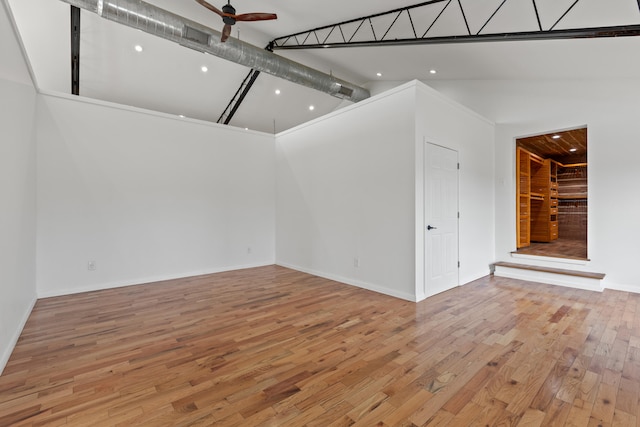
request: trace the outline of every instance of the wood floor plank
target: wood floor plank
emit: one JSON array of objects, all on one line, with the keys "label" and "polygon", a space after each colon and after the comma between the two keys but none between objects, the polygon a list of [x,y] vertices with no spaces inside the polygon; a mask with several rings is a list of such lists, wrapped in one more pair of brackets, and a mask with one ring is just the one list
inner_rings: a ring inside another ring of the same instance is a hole
[{"label": "wood floor plank", "polygon": [[543,425],[543,421],[545,417],[545,413],[541,411],[533,409],[529,409],[525,411],[525,412],[519,422],[518,421],[517,427],[539,427]]},{"label": "wood floor plank", "polygon": [[640,413],[640,295],[608,290],[598,293],[489,276],[416,304],[277,266],[257,268],[38,300],[0,380],[0,426],[323,426],[373,426],[390,427],[500,425],[536,426],[637,425]]},{"label": "wood floor plank", "polygon": [[565,422],[564,427],[582,427],[588,425],[590,419],[591,407],[585,408],[578,407],[574,405],[571,408],[567,417],[567,421]]}]

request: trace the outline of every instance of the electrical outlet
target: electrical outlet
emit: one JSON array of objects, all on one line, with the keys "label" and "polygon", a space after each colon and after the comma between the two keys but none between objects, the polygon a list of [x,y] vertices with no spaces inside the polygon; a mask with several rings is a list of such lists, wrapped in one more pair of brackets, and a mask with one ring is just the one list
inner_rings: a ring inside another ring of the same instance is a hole
[{"label": "electrical outlet", "polygon": [[87,269],[90,271],[95,271],[96,269],[96,265],[95,261],[89,261],[87,264]]}]

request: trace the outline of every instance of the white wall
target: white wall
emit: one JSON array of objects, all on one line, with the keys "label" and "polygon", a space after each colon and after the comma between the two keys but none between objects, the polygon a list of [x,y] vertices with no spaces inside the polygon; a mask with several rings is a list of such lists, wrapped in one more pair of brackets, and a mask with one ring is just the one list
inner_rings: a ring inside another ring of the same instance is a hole
[{"label": "white wall", "polygon": [[[277,263],[286,266],[411,300],[415,298],[414,224],[415,220],[414,182],[415,178],[415,88],[410,85],[403,88],[359,103],[281,134],[277,135]],[[355,267],[354,258],[359,258],[359,267]]]},{"label": "white wall", "polygon": [[[39,296],[49,296],[274,263],[275,180],[274,136],[217,125],[63,96],[42,94],[38,104],[38,208],[37,279]],[[88,270],[88,261],[95,261],[95,271]]]},{"label": "white wall", "polygon": [[[426,296],[424,289],[424,142],[428,141],[457,150],[463,166],[460,175],[461,222],[460,227],[461,285],[489,273],[489,265],[494,259],[493,124],[419,82],[410,82],[355,105],[277,136],[277,263],[410,300],[419,300]],[[354,266],[354,258],[359,258],[359,267]]]},{"label": "white wall", "polygon": [[515,250],[515,137],[536,134],[588,125],[589,194],[588,231],[588,255],[591,261],[585,265],[555,266],[593,271],[607,274],[604,283],[606,287],[640,292],[640,273],[636,267],[640,254],[637,243],[640,239],[638,216],[640,209],[640,168],[636,165],[640,154],[640,122],[638,118],[638,100],[640,96],[640,79],[593,80],[529,81],[471,81],[439,82],[434,86],[449,96],[498,122],[496,140],[496,259],[509,260],[511,251]]},{"label": "white wall", "polygon": [[0,374],[3,370],[36,299],[35,281],[36,187],[34,120],[35,116],[36,94],[29,74],[28,67],[13,29],[12,21],[4,0],[0,5],[0,95]]},{"label": "white wall", "polygon": [[[459,258],[460,262],[459,283],[464,284],[489,274],[491,263],[495,260],[494,247],[494,213],[495,200],[493,183],[494,179],[494,127],[493,123],[474,112],[447,98],[426,85],[418,84],[418,101],[416,110],[417,136],[416,159],[418,163],[417,171],[424,170],[423,159],[424,142],[434,143],[457,151],[460,165],[459,178]],[[424,192],[422,184],[422,176],[420,172],[415,179],[418,185],[416,193],[416,209],[419,214],[416,229],[416,263],[419,264],[424,258],[424,231],[426,226],[421,209],[424,202]],[[422,282],[424,278],[419,278],[418,282]]]}]

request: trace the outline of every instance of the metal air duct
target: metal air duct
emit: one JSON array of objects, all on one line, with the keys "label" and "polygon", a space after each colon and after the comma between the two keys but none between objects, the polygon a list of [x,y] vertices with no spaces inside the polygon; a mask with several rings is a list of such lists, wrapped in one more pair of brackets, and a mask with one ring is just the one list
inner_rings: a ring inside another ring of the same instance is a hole
[{"label": "metal air duct", "polygon": [[277,55],[269,51],[229,37],[225,43],[220,42],[221,33],[205,26],[139,0],[60,0],[72,5],[95,13],[104,18],[163,38],[201,52],[205,52],[250,68],[261,71],[292,82],[327,93],[336,97],[356,102],[366,99],[370,96],[369,91],[361,87]]}]

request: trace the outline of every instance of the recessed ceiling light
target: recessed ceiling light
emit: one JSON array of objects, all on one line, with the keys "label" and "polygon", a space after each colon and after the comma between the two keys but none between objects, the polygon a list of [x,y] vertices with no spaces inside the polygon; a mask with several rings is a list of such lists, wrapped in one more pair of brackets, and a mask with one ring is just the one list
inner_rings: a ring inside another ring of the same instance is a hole
[{"label": "recessed ceiling light", "polygon": [[133,48],[138,52],[142,52],[143,51],[143,47],[141,45],[137,45]]},{"label": "recessed ceiling light", "polygon": [[379,77],[382,77],[383,74],[380,72],[379,72],[375,74]]},{"label": "recessed ceiling light", "polygon": [[431,73],[429,74],[436,74],[437,72],[437,70],[433,69],[432,68],[429,72]]},{"label": "recessed ceiling light", "polygon": [[202,72],[206,73],[208,71],[208,67],[206,66],[202,66],[201,68]]},{"label": "recessed ceiling light", "polygon": [[316,108],[312,105],[310,105],[309,108],[310,111],[312,111]]},{"label": "recessed ceiling light", "polygon": [[559,135],[555,135],[551,137],[554,139],[558,139],[562,137]]},{"label": "recessed ceiling light", "polygon": [[576,152],[578,150],[576,148],[572,148],[568,151],[572,152]]},{"label": "recessed ceiling light", "polygon": [[282,92],[278,89],[276,89],[275,92],[276,95],[278,95]]}]

